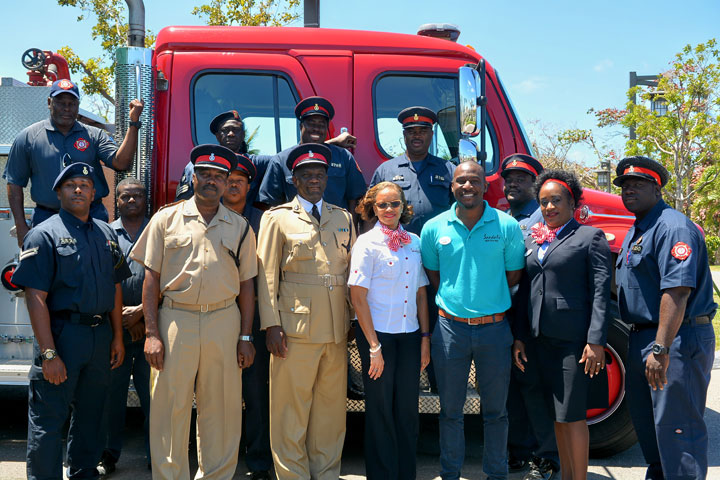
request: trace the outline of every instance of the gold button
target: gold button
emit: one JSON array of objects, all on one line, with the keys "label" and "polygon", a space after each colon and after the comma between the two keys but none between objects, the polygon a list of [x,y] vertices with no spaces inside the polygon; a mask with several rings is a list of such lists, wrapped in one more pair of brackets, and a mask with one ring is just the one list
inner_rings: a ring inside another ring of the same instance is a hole
[{"label": "gold button", "polygon": [[294,307],[291,307],[290,311],[291,309],[291,312],[294,312],[295,308],[294,310]]},{"label": "gold button", "polygon": [[208,267],[206,266],[203,267],[206,271]]},{"label": "gold button", "polygon": [[322,242],[322,246],[327,246],[327,242]]}]

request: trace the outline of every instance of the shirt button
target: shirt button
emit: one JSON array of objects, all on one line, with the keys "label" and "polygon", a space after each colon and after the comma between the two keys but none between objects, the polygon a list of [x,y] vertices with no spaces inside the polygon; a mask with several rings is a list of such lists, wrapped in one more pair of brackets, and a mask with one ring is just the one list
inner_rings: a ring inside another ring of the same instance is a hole
[{"label": "shirt button", "polygon": [[541,289],[537,292],[541,295],[543,294],[543,291]]},{"label": "shirt button", "polygon": [[210,251],[206,248],[205,251],[206,252]]},{"label": "shirt button", "polygon": [[320,227],[319,231],[320,229],[320,231],[324,231],[324,227]]},{"label": "shirt button", "polygon": [[329,261],[326,262],[328,266],[329,265],[332,263]]},{"label": "shirt button", "polygon": [[294,307],[292,307],[290,308],[291,312],[294,312],[295,308],[294,310]]},{"label": "shirt button", "polygon": [[406,274],[409,274],[409,271],[406,271]]},{"label": "shirt button", "polygon": [[403,315],[403,316],[405,319],[407,315]]},{"label": "shirt button", "polygon": [[330,286],[328,287],[331,292],[333,290],[333,286]]},{"label": "shirt button", "polygon": [[407,304],[409,302],[406,300],[403,302]]},{"label": "shirt button", "polygon": [[203,267],[206,271],[208,267],[206,266]]},{"label": "shirt button", "polygon": [[325,246],[323,247],[327,246],[327,242],[322,242],[322,246]]},{"label": "shirt button", "polygon": [[408,260],[408,257],[405,257],[405,260]]},{"label": "shirt button", "polygon": [[408,289],[410,287],[406,286],[405,288]]}]

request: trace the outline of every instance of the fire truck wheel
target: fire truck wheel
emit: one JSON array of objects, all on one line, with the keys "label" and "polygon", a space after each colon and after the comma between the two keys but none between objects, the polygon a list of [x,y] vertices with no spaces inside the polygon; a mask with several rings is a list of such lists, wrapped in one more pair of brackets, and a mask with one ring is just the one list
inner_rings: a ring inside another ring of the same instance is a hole
[{"label": "fire truck wheel", "polygon": [[609,408],[588,410],[588,420],[590,439],[590,456],[594,458],[601,458],[611,456],[621,452],[629,448],[637,442],[637,437],[633,427],[624,391],[625,381],[625,363],[627,359],[628,348],[629,328],[619,320],[617,304],[614,300],[610,307],[613,320],[608,332],[608,341],[606,349],[609,393]]}]

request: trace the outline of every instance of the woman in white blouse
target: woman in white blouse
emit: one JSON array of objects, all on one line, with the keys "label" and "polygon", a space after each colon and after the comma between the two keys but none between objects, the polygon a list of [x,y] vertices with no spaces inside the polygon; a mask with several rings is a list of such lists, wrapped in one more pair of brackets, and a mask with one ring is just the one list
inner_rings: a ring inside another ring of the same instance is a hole
[{"label": "woman in white blouse", "polygon": [[356,209],[365,221],[376,222],[371,230],[359,236],[352,251],[349,281],[351,298],[361,330],[356,336],[362,363],[365,398],[365,452],[366,474],[368,479],[414,479],[416,475],[416,449],[419,419],[418,412],[419,374],[430,362],[430,334],[425,285],[429,284],[420,260],[420,237],[405,230],[399,223],[408,223],[412,217],[412,207],[408,205],[401,187],[391,182],[381,182],[368,190]]}]

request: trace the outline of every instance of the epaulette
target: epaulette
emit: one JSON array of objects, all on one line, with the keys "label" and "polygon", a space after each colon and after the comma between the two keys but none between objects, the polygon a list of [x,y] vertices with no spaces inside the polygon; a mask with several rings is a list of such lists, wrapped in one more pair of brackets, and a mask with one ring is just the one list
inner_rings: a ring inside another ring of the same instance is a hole
[{"label": "epaulette", "polygon": [[271,207],[266,211],[273,211],[282,209],[286,209],[290,210],[294,208],[293,207],[291,203],[287,203],[279,205],[272,207]]},{"label": "epaulette", "polygon": [[185,201],[186,200],[178,200],[180,201],[173,202],[165,205],[159,208],[158,211],[161,211],[169,207],[171,207],[179,204]]}]

